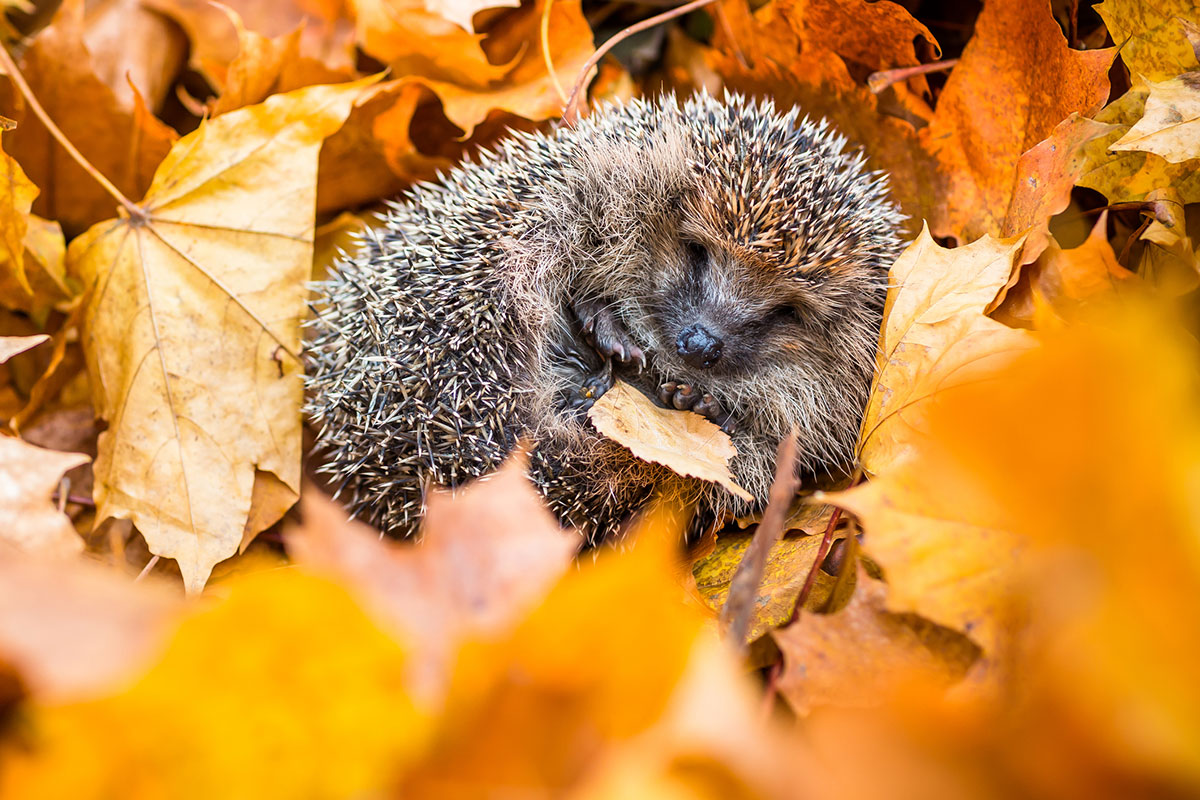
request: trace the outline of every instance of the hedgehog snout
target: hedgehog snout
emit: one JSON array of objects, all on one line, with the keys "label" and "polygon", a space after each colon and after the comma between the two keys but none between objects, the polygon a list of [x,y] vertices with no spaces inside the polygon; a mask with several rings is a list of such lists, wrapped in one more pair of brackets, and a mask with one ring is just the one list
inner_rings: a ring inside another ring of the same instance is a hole
[{"label": "hedgehog snout", "polygon": [[690,326],[681,331],[676,340],[676,351],[689,366],[700,369],[711,369],[720,359],[725,345],[722,340],[702,325],[697,323]]}]

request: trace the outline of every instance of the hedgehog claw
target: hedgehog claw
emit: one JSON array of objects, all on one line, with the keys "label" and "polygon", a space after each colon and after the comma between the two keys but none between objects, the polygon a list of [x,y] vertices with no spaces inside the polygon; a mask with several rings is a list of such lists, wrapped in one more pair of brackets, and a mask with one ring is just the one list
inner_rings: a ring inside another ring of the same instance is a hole
[{"label": "hedgehog claw", "polygon": [[613,359],[623,364],[633,364],[639,374],[645,367],[647,362],[645,354],[633,341],[606,303],[595,300],[579,302],[573,309],[580,322],[584,336],[596,352],[604,359]]},{"label": "hedgehog claw", "polygon": [[711,394],[700,392],[693,385],[669,381],[659,386],[657,393],[658,400],[664,407],[692,411],[719,425],[727,433],[733,433],[735,429],[732,415],[725,413],[720,404]]}]

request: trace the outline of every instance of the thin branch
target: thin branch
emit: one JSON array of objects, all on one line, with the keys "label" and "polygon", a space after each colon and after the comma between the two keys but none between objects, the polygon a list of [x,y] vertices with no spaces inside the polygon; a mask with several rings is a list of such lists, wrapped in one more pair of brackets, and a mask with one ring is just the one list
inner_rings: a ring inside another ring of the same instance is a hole
[{"label": "thin branch", "polygon": [[118,188],[94,167],[77,149],[54,122],[40,103],[5,47],[0,46],[0,65],[6,72],[49,133],[77,164],[104,188],[129,214],[135,221],[145,221],[146,215],[143,209],[125,196]]},{"label": "thin branch", "polygon": [[792,612],[786,624],[790,625],[796,620],[813,587],[819,570],[827,555],[832,544],[834,532],[841,517],[842,511],[841,507],[835,507],[826,528],[815,559],[810,569],[800,592],[797,596]]},{"label": "thin branch", "polygon": [[643,20],[620,31],[600,46],[584,65],[580,72],[564,110],[562,120],[565,124],[573,126],[577,122],[579,100],[589,73],[608,52],[617,44],[635,34],[700,8],[715,1],[713,0],[691,0],[693,1],[663,13]]},{"label": "thin branch", "polygon": [[751,541],[731,581],[728,597],[721,613],[721,621],[727,637],[740,652],[746,647],[745,639],[753,612],[757,606],[756,599],[770,551],[782,536],[792,502],[800,485],[796,467],[797,435],[794,431],[780,442],[777,452],[775,477],[771,487],[767,506]]},{"label": "thin branch", "polygon": [[872,73],[867,80],[867,84],[872,93],[877,94],[893,84],[920,75],[950,69],[958,63],[959,59],[949,59],[943,61],[909,67],[899,68]]}]

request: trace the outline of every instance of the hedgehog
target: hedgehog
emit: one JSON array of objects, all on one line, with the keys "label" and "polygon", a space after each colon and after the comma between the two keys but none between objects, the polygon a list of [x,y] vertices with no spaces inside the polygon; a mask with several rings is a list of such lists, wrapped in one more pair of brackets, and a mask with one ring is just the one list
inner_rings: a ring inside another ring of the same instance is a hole
[{"label": "hedgehog", "polygon": [[[674,486],[709,522],[752,512],[766,501],[779,440],[796,431],[798,471],[809,476],[844,473],[850,463],[871,380],[889,267],[900,248],[901,213],[889,199],[886,175],[868,170],[864,156],[826,123],[734,94],[718,99],[701,93],[680,104],[672,95],[603,106],[581,121],[546,133],[518,133],[431,183],[416,185],[317,288],[308,347],[307,412],[317,428],[318,468],[350,510],[392,536],[407,536],[418,530],[427,486],[456,487],[494,471],[522,441],[532,442],[529,475],[559,520],[597,543],[614,534],[665,486]],[[619,378],[666,407],[696,412],[725,428],[737,449],[730,470],[756,500],[741,501],[717,485],[678,476],[597,433],[585,412]]]}]

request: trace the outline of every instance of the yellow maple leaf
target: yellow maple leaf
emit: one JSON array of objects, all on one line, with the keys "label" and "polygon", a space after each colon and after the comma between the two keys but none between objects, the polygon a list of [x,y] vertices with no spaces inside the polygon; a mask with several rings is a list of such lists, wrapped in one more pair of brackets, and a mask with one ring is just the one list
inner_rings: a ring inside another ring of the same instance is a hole
[{"label": "yellow maple leaf", "polygon": [[322,140],[341,125],[367,81],[309,87],[210,120],[176,143],[160,166],[137,216],[98,223],[70,244],[68,264],[89,289],[83,336],[96,411],[110,426],[100,437],[96,471],[97,518],[131,518],[155,554],[178,560],[188,590],[201,589],[215,564],[234,554],[249,537],[282,515],[298,496],[300,459],[300,329],[312,256],[317,157]]}]

